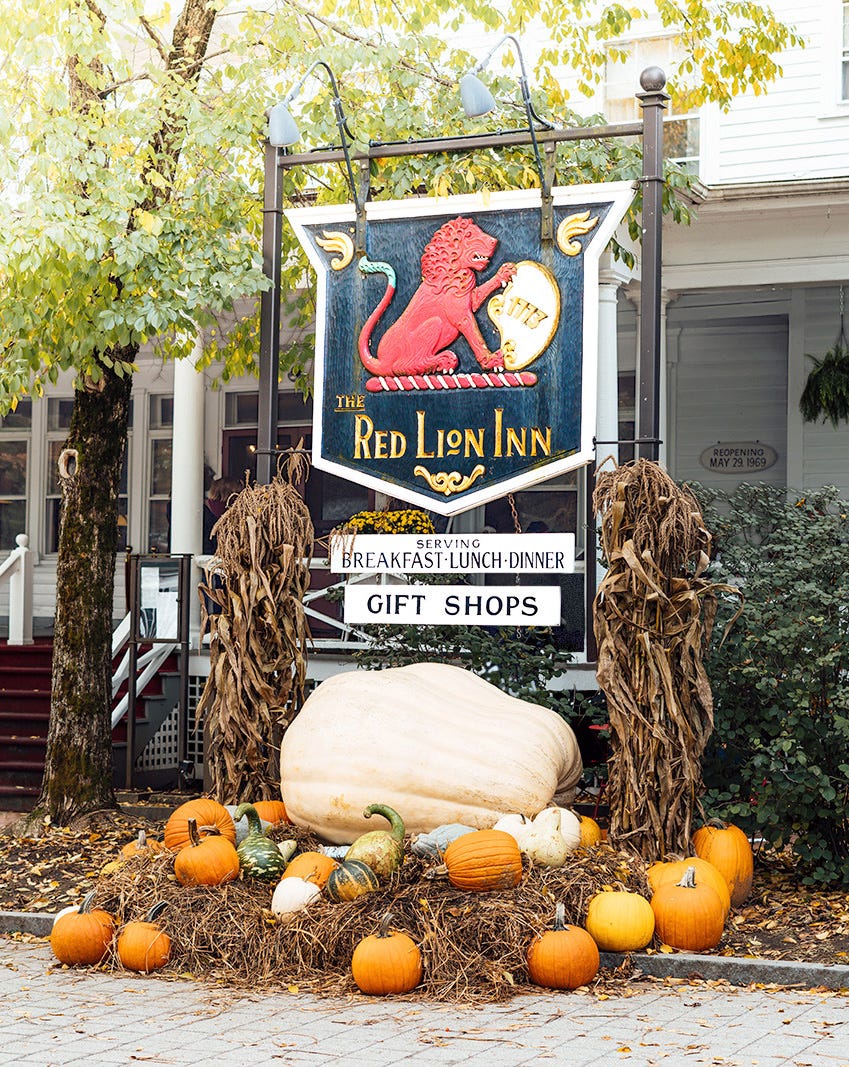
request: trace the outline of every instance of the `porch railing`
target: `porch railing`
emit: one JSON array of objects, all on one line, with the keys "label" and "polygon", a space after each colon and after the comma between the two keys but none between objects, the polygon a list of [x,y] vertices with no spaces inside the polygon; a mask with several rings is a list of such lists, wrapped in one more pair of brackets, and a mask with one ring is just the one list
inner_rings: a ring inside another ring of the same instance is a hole
[{"label": "porch railing", "polygon": [[[135,688],[136,695],[141,695],[148,684],[156,675],[169,656],[179,647],[177,643],[157,643],[136,659],[137,678]],[[112,645],[112,660],[124,649],[123,657],[114,672],[112,680],[112,698],[113,702],[121,686],[129,677],[130,652],[129,645],[131,618],[129,612],[114,631]],[[125,693],[113,706],[111,717],[111,725],[113,730],[128,711],[129,693]]]},{"label": "porch railing", "polygon": [[[337,595],[341,601],[341,595],[346,586],[363,582],[382,585],[395,584],[408,584],[408,577],[402,573],[364,572],[345,577],[326,586],[312,589],[304,596],[304,611],[308,618],[318,623],[323,627],[338,631],[338,636],[322,637],[312,637],[311,644],[316,651],[332,652],[337,651],[355,651],[368,645],[372,639],[362,630],[318,609],[316,602],[326,598],[331,600]],[[325,558],[312,558],[310,570],[314,572],[329,572],[329,560]]]},{"label": "porch railing", "polygon": [[27,645],[33,643],[33,559],[29,544],[29,537],[25,534],[18,534],[16,538],[16,547],[0,566],[0,583],[9,582],[9,624],[8,645]]}]

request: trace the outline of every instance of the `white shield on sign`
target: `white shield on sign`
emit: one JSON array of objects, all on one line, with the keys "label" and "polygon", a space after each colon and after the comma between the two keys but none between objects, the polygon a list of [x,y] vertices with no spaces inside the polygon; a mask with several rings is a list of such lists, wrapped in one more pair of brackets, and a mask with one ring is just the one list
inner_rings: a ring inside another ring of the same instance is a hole
[{"label": "white shield on sign", "polygon": [[500,349],[504,358],[504,367],[510,371],[521,370],[533,362],[549,345],[557,329],[561,311],[560,292],[554,275],[544,266],[534,261],[526,260],[518,263],[516,271],[503,292],[491,298],[487,306],[488,314],[498,329],[501,339]]}]

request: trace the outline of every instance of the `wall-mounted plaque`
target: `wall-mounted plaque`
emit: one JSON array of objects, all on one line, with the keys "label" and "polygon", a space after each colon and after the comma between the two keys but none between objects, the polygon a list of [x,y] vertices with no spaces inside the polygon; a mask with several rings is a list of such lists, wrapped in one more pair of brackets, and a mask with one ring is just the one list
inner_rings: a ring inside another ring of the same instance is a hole
[{"label": "wall-mounted plaque", "polygon": [[702,451],[699,464],[708,471],[736,475],[758,473],[771,467],[777,462],[777,451],[770,446],[757,441],[742,442],[718,442]]}]

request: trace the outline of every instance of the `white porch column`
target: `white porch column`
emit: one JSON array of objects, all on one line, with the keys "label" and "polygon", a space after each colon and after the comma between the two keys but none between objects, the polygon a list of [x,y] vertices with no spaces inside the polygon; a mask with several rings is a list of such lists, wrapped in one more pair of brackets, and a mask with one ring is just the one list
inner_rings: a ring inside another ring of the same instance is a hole
[{"label": "white porch column", "polygon": [[[205,381],[203,373],[197,370],[197,363],[202,353],[202,340],[198,336],[191,356],[174,362],[174,383],[171,502],[171,535],[170,548],[172,553],[197,555],[203,552],[204,460],[204,411]],[[193,565],[190,593],[190,633],[195,634],[199,631],[200,619],[199,601],[193,590],[200,579],[199,569]]]},{"label": "white porch column", "polygon": [[596,461],[599,466],[610,456],[615,465],[619,460],[618,437],[618,294],[619,288],[630,279],[630,272],[626,266],[613,258],[610,252],[603,254],[599,268],[599,309],[596,436],[598,443],[596,449]]}]

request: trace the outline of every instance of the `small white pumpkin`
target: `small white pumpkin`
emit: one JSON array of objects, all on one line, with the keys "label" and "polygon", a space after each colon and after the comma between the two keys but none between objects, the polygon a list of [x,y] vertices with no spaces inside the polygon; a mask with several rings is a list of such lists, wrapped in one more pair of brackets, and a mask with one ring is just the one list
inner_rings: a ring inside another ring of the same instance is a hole
[{"label": "small white pumpkin", "polygon": [[538,865],[555,868],[563,865],[571,850],[560,831],[560,816],[557,809],[552,808],[541,812],[525,830],[523,844],[520,849]]},{"label": "small white pumpkin", "polygon": [[581,826],[579,817],[570,810],[565,808],[556,807],[545,810],[547,811],[558,811],[560,820],[559,829],[561,834],[565,840],[570,853],[580,846],[581,840]]},{"label": "small white pumpkin", "polygon": [[288,863],[292,858],[297,850],[297,841],[293,839],[288,839],[277,843],[277,846],[285,862]]},{"label": "small white pumpkin", "polygon": [[271,910],[276,917],[283,917],[297,913],[305,908],[320,895],[320,888],[315,884],[298,877],[292,876],[281,880],[275,888],[272,896]]},{"label": "small white pumpkin", "polygon": [[531,821],[521,814],[512,813],[503,816],[497,821],[493,827],[494,829],[506,832],[513,836],[517,843],[520,849],[524,851],[524,844],[527,832],[532,824]]}]

